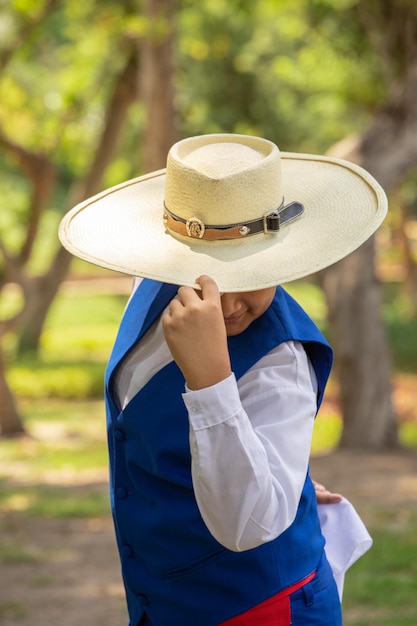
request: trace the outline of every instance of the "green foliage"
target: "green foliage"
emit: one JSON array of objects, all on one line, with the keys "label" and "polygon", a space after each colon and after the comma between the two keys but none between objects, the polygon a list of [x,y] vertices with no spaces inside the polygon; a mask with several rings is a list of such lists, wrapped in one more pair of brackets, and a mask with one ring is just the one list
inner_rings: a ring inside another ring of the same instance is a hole
[{"label": "green foliage", "polygon": [[389,342],[395,352],[395,365],[398,370],[408,372],[417,372],[416,350],[417,342],[417,318],[411,318],[397,317],[388,319],[386,325],[388,332]]},{"label": "green foliage", "polygon": [[285,290],[302,306],[320,328],[322,332],[326,332],[327,326],[327,308],[323,292],[315,282],[307,279],[294,282],[284,286]]},{"label": "green foliage", "polygon": [[[133,0],[118,3],[89,0],[80,3],[67,1],[57,3],[55,8],[25,35],[26,29],[42,15],[46,2],[21,1],[2,6],[0,15],[0,135],[4,132],[8,141],[31,154],[44,155],[57,171],[57,185],[48,211],[43,213],[34,253],[29,266],[31,273],[43,272],[50,264],[58,244],[56,232],[60,215],[70,207],[72,201],[69,192],[73,184],[88,173],[105,119],[106,109],[115,78],[125,60],[125,50],[130,37],[134,37],[138,29],[137,5]],[[0,237],[10,252],[17,253],[25,238],[30,206],[31,185],[27,178],[28,172],[20,153],[1,149],[0,154],[0,168],[4,174],[0,180],[0,196],[2,200],[0,215]],[[131,124],[123,137],[120,156],[106,174],[105,187],[138,172],[137,130],[143,125],[144,116],[139,103],[132,111]]]},{"label": "green foliage", "polygon": [[10,251],[16,253],[20,248],[25,235],[25,223],[27,208],[27,198],[29,190],[26,180],[21,177],[12,166],[12,164],[5,158],[4,153],[0,152],[0,165],[2,172],[2,176],[0,179],[0,190],[3,209],[0,212],[0,237],[7,242]]},{"label": "green foliage", "polygon": [[315,422],[311,448],[312,454],[324,454],[332,451],[338,446],[342,433],[342,421],[339,415],[335,414],[331,415],[323,415],[319,412]]},{"label": "green foliage", "polygon": [[417,343],[417,318],[414,316],[410,316],[409,305],[401,291],[401,284],[395,283],[385,283],[383,291],[384,297],[384,305],[383,310],[384,320],[387,331],[389,343],[393,354],[393,359],[396,370],[404,372],[417,373],[416,349]]},{"label": "green foliage", "polygon": [[[129,22],[130,11],[126,3],[100,3],[93,0],[88,0],[80,3],[63,2],[49,16],[32,36],[24,40],[0,82],[0,123],[16,140],[29,148],[51,150],[51,156],[66,167],[80,173],[90,158],[95,136],[101,126],[104,102],[115,69],[120,63],[119,51]],[[33,6],[22,12],[16,6],[8,14],[9,30],[17,36],[19,22],[33,19]],[[88,27],[88,36],[81,35]]]},{"label": "green foliage", "polygon": [[417,423],[413,421],[409,421],[402,424],[400,428],[399,435],[400,444],[413,449],[417,450]]},{"label": "green foliage", "polygon": [[180,35],[178,57],[178,101],[185,133],[226,132],[259,133],[275,141],[285,150],[310,151],[324,151],[333,143],[348,134],[363,127],[370,113],[385,97],[381,79],[381,65],[357,19],[347,19],[353,2],[332,3],[299,1],[289,3],[273,0],[261,2],[216,0],[216,2],[186,3],[178,18]]}]

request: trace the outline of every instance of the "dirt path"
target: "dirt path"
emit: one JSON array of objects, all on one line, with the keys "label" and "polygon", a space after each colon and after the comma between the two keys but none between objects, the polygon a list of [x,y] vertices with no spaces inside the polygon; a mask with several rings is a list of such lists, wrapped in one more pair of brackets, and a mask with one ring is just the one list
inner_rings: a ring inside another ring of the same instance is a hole
[{"label": "dirt path", "polygon": [[[1,564],[0,583],[0,625],[7,626],[125,626],[127,620],[112,525],[110,518],[87,520],[32,519],[13,517],[2,523],[2,530],[14,545],[13,551],[16,562]],[[16,547],[19,543],[22,547],[21,563]]]},{"label": "dirt path", "polygon": [[406,450],[401,450],[397,452],[370,454],[355,452],[338,451],[328,455],[313,457],[311,461],[311,472],[314,478],[334,490],[343,493],[355,506],[368,524],[372,524],[374,520],[373,514],[376,509],[384,509],[399,508],[407,504],[414,503],[417,508],[417,453]]},{"label": "dirt path", "polygon": [[[1,519],[1,532],[13,545],[22,547],[21,562],[2,563],[0,573],[0,625],[7,626],[125,626],[127,619],[112,526],[110,518],[89,520],[49,520],[37,519],[28,521],[18,516]],[[406,452],[368,456],[344,452],[313,458],[311,464],[314,477],[328,486],[344,493],[356,506],[367,523],[372,524],[375,511],[382,508],[401,507],[404,503],[417,502],[417,455]],[[99,488],[107,491],[107,484],[100,483]]]}]

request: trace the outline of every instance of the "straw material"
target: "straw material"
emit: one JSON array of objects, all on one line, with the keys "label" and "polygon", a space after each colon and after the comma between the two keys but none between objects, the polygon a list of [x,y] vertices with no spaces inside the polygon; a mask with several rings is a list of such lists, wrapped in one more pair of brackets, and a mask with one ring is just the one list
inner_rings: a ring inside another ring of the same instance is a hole
[{"label": "straw material", "polygon": [[[273,143],[260,138],[238,135],[205,135],[181,141],[174,145],[168,156],[167,168],[126,182],[103,192],[76,206],[62,220],[59,233],[62,244],[73,254],[94,264],[132,275],[145,277],[165,282],[196,287],[194,280],[203,273],[214,277],[222,292],[250,291],[288,282],[318,271],[336,262],[354,250],[373,234],[385,217],[387,209],[386,195],[374,178],[360,167],[339,159],[306,154],[281,153]],[[207,225],[229,225],[257,219],[281,206],[283,198],[286,205],[294,200],[304,205],[304,214],[275,233],[263,233],[231,240],[208,241],[178,234],[166,229],[163,219],[164,205],[182,221],[197,217]]]}]

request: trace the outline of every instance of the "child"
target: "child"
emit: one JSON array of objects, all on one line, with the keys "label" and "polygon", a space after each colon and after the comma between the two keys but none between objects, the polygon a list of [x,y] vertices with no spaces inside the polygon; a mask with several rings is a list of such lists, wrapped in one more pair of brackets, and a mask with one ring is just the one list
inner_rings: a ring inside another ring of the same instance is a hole
[{"label": "child", "polygon": [[333,359],[329,345],[309,317],[279,285],[322,269],[353,251],[377,229],[386,212],[386,196],[376,181],[360,167],[331,158],[280,152],[274,144],[261,138],[236,135],[208,135],[181,140],[170,149],[166,169],[119,185],[77,206],[62,220],[60,239],[72,253],[97,264],[142,278],[127,306],[105,376],[111,477],[111,499],[131,626],[288,626],[339,626],[342,622],[338,590],[326,556],[317,510],[316,494],[308,469],[311,434]]}]

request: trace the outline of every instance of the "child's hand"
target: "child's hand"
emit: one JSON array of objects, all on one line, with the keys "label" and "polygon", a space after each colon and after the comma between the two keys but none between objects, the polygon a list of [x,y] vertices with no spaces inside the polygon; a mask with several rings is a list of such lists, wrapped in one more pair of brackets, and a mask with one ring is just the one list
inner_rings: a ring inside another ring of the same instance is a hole
[{"label": "child's hand", "polygon": [[194,390],[203,388],[216,384],[230,375],[231,369],[228,351],[226,330],[223,315],[219,290],[215,281],[208,276],[202,276],[195,281],[201,286],[201,293],[189,287],[181,287],[178,292],[178,298],[171,301],[168,312],[163,317],[163,327],[166,341],[177,364],[183,372],[188,388]]},{"label": "child's hand", "polygon": [[342,496],[339,494],[328,491],[322,484],[316,482],[316,481],[312,480],[316,492],[317,504],[335,504],[341,502]]}]

